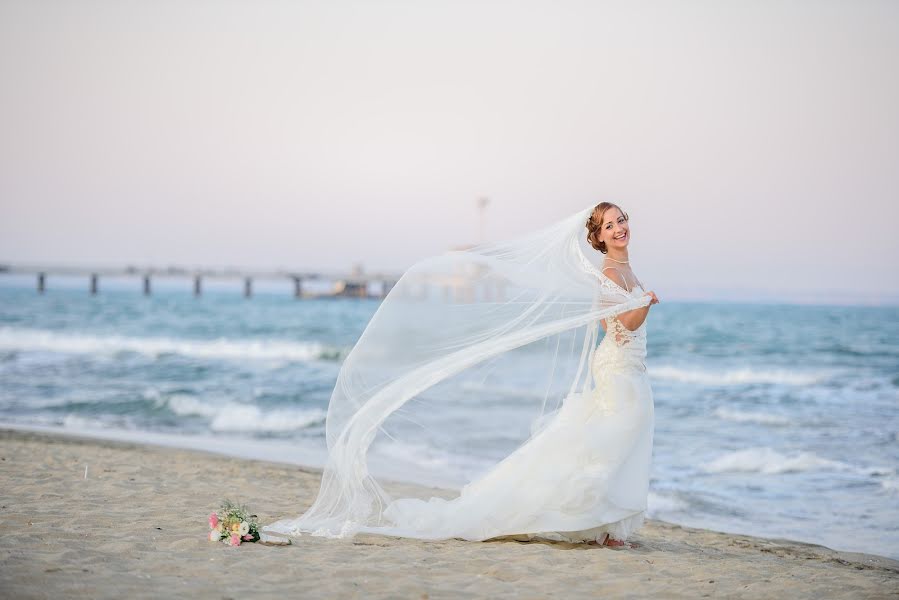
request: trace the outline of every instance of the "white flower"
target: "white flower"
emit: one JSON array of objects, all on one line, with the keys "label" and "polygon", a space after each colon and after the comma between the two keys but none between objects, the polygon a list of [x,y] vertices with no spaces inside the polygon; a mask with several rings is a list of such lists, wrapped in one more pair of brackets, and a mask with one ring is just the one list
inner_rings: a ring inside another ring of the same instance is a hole
[{"label": "white flower", "polygon": [[209,540],[212,541],[219,541],[221,537],[221,532],[217,529],[212,529],[209,534]]},{"label": "white flower", "polygon": [[250,526],[249,525],[246,521],[242,521],[240,525],[239,533],[241,537],[247,534],[248,534]]}]

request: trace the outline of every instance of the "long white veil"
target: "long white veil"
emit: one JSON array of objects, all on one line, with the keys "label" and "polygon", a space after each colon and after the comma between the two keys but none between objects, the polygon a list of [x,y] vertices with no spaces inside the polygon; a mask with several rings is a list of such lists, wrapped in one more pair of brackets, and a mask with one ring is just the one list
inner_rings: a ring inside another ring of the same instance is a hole
[{"label": "long white veil", "polygon": [[263,526],[263,533],[347,537],[361,531],[390,530],[395,525],[383,513],[395,498],[378,482],[382,475],[450,488],[465,485],[536,433],[569,395],[590,393],[594,385],[590,364],[600,319],[651,303],[647,294],[628,293],[600,274],[588,256],[602,257],[586,244],[586,222],[593,210],[592,205],[545,228],[519,238],[446,253],[418,262],[406,271],[383,301],[341,367],[328,409],[326,427],[328,456],[317,498],[305,514]]}]

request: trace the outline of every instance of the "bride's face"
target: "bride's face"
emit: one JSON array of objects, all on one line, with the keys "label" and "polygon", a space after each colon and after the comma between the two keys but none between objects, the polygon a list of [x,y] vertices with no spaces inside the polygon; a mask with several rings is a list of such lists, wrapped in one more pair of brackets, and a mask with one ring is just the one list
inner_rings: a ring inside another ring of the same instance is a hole
[{"label": "bride's face", "polygon": [[612,207],[605,212],[600,230],[599,240],[605,243],[607,249],[617,248],[622,249],[626,248],[629,242],[630,237],[628,221],[617,207]]}]

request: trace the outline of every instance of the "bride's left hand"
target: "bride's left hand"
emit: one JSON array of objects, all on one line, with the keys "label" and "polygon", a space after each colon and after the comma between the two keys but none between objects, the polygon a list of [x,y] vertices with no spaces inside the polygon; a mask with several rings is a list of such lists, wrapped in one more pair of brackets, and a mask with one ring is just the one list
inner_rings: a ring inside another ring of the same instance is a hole
[{"label": "bride's left hand", "polygon": [[652,302],[651,300],[650,305],[654,304],[659,303],[659,300],[654,291],[649,291],[646,293],[652,297]]}]

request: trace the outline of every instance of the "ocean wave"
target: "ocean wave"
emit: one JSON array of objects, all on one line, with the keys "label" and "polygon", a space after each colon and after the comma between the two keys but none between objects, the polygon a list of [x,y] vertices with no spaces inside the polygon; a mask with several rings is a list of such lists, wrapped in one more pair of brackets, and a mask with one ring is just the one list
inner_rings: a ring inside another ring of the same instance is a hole
[{"label": "ocean wave", "polygon": [[68,428],[98,427],[103,425],[103,423],[96,419],[92,419],[73,414],[68,414],[62,418],[62,426]]},{"label": "ocean wave", "polygon": [[427,476],[438,482],[452,486],[463,484],[490,468],[492,461],[482,457],[446,451],[418,441],[408,441],[384,436],[375,440],[371,447],[371,459],[377,463],[398,466],[406,470],[406,476],[417,471],[419,477]]},{"label": "ocean wave", "polygon": [[433,468],[447,468],[456,464],[456,457],[448,453],[439,451],[422,443],[405,442],[394,439],[382,439],[372,446],[372,451],[382,457],[411,462],[420,467]]},{"label": "ocean wave", "polygon": [[740,411],[723,407],[718,407],[713,414],[720,419],[737,422],[782,426],[791,424],[791,420],[785,416],[761,412]]},{"label": "ocean wave", "polygon": [[718,386],[754,384],[809,385],[828,380],[831,374],[819,373],[798,372],[789,370],[744,368],[715,371],[711,370],[687,369],[671,366],[658,366],[649,368],[649,375],[654,378],[679,382]]},{"label": "ocean wave", "polygon": [[207,340],[160,337],[151,338],[108,335],[74,334],[40,330],[12,328],[0,328],[0,351],[44,351],[71,354],[114,354],[118,352],[134,352],[155,357],[166,354],[172,354],[209,359],[310,361],[315,360],[339,360],[344,350],[315,342],[291,342],[268,340],[246,340],[222,338]]},{"label": "ocean wave", "polygon": [[884,476],[893,475],[896,473],[896,469],[894,468],[882,466],[877,466],[873,467],[860,467],[855,470],[862,474],[875,477],[880,476]]},{"label": "ocean wave", "polygon": [[705,472],[712,473],[735,472],[753,472],[765,474],[775,474],[825,469],[838,470],[856,470],[852,466],[840,461],[836,461],[821,457],[811,452],[802,451],[791,455],[783,454],[769,447],[756,447],[731,452],[704,464],[702,468]]},{"label": "ocean wave", "polygon": [[664,513],[683,511],[689,509],[689,504],[680,498],[673,496],[660,494],[650,491],[647,500],[647,512],[649,516],[654,518]]},{"label": "ocean wave", "polygon": [[193,396],[182,394],[174,394],[168,397],[158,397],[156,405],[161,408],[167,408],[172,412],[180,416],[202,416],[211,418],[216,416],[223,408],[235,405],[237,404],[232,402],[218,403],[205,402]]},{"label": "ocean wave", "polygon": [[320,409],[298,410],[277,410],[265,412],[250,404],[238,407],[230,408],[215,416],[210,425],[210,430],[218,432],[284,432],[304,429],[310,426],[323,423],[326,417],[326,412]]},{"label": "ocean wave", "polygon": [[324,422],[327,414],[325,410],[316,408],[302,409],[277,409],[265,411],[254,405],[231,402],[215,403],[201,400],[188,395],[177,394],[160,401],[161,404],[179,416],[202,416],[210,419],[210,430],[217,432],[283,432],[299,430]]}]

